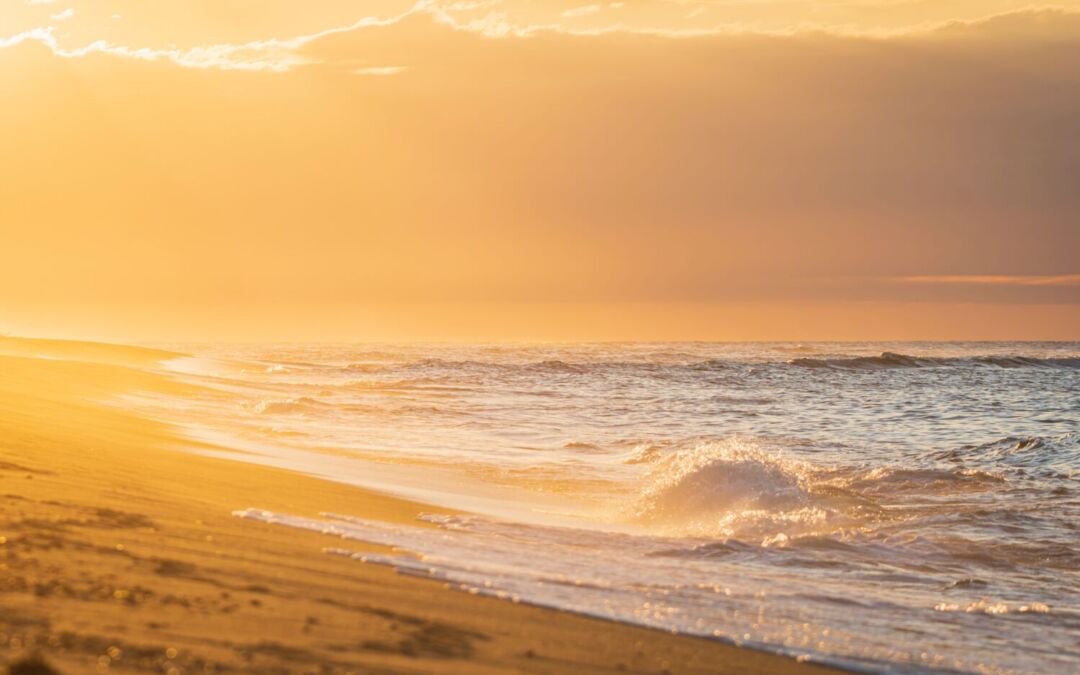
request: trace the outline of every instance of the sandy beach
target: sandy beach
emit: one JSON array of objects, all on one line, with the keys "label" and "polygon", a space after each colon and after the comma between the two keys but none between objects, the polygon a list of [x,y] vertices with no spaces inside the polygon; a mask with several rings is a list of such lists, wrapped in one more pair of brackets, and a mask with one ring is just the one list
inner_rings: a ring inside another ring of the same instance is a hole
[{"label": "sandy beach", "polygon": [[321,553],[328,540],[321,535],[233,518],[232,510],[253,506],[307,515],[330,508],[389,521],[412,522],[424,505],[272,469],[199,456],[169,428],[99,402],[126,392],[164,390],[182,394],[182,385],[134,369],[170,354],[134,348],[7,338],[0,340],[0,588],[4,610],[0,617],[0,660],[12,673],[45,672],[36,656],[61,673],[118,671],[308,673],[532,672],[753,673],[815,672],[823,669],[779,656],[463,593],[433,582]]}]

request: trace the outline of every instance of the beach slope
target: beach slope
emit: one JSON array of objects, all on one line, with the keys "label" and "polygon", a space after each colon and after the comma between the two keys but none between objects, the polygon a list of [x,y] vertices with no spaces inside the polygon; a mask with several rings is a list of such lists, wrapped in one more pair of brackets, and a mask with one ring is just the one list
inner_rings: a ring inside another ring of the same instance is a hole
[{"label": "beach slope", "polygon": [[322,554],[325,535],[249,522],[230,515],[233,510],[252,506],[305,515],[330,510],[410,523],[425,505],[269,468],[192,454],[193,445],[166,425],[138,417],[118,405],[121,395],[152,391],[184,395],[187,386],[147,368],[177,355],[155,350],[70,342],[0,338],[0,629],[0,668],[18,672],[155,672],[360,673],[495,672],[810,673],[826,669],[755,651],[455,591],[435,582],[398,575],[389,569]]}]

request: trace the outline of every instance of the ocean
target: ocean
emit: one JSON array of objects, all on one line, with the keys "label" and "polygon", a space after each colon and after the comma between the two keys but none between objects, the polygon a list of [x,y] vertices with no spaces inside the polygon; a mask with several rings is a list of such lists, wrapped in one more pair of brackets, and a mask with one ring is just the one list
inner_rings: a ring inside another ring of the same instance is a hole
[{"label": "ocean", "polygon": [[[609,343],[526,345],[169,345],[189,355],[163,364],[174,376],[198,386],[194,395],[127,397],[121,404],[177,425],[193,440],[192,451],[284,468],[431,503],[414,527],[372,521],[362,512],[311,516],[263,511],[259,504],[236,504],[239,517],[326,532],[326,552],[442,581],[464,590],[717,640],[870,672],[1080,672],[1080,343]],[[393,553],[372,553],[363,542],[392,546]]]}]

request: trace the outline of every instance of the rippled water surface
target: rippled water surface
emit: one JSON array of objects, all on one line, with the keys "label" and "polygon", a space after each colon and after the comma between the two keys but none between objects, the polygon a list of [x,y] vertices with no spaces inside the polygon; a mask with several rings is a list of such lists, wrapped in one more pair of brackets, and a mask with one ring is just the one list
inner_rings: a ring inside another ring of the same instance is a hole
[{"label": "rippled water surface", "polygon": [[[474,516],[425,516],[426,526],[406,527],[368,521],[363,513],[329,514],[318,520],[243,508],[241,516],[326,531],[331,552],[451,581],[465,589],[726,640],[871,671],[1079,672],[1080,664],[1080,347],[1077,343],[681,344],[391,346],[387,345],[185,346],[194,357],[168,364],[204,392],[182,401],[139,400],[154,414],[246,451],[235,456],[465,509]],[[400,547],[398,555],[355,554],[367,541]]]}]

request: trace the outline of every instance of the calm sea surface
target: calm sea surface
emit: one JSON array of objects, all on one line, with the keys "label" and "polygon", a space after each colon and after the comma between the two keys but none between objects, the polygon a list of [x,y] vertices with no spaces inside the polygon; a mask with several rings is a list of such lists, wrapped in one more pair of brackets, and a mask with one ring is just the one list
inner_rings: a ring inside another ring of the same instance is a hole
[{"label": "calm sea surface", "polygon": [[[562,345],[207,345],[178,347],[193,356],[166,364],[183,379],[202,385],[201,394],[182,399],[139,398],[126,402],[236,451],[215,453],[392,492],[475,515],[423,517],[438,527],[389,525],[367,520],[363,512],[331,514],[312,520],[237,503],[238,516],[325,531],[331,552],[447,581],[466,590],[698,635],[870,671],[1080,672],[1080,343],[973,343],[653,344]],[[365,541],[398,546],[399,555],[353,554]]]}]

